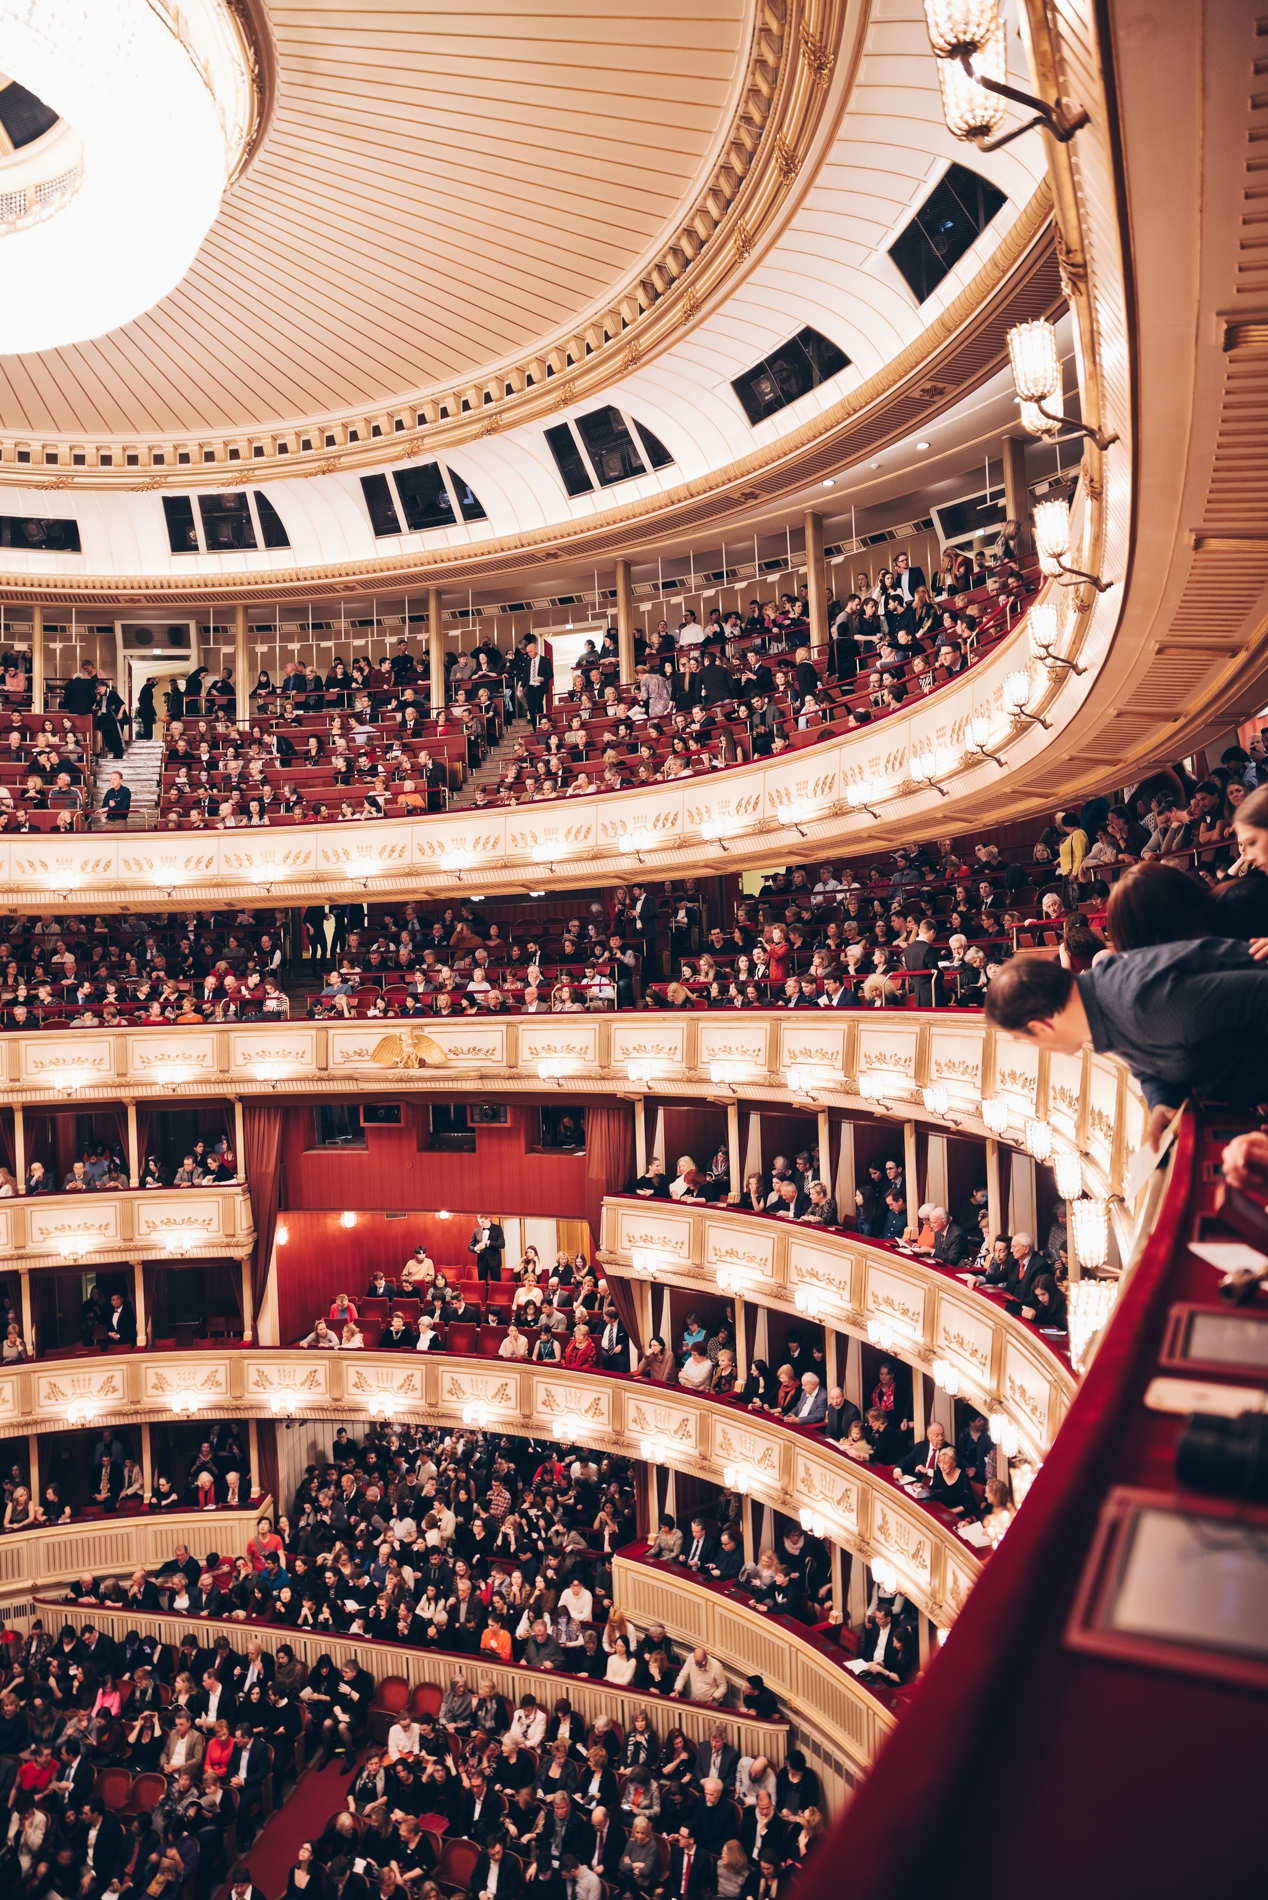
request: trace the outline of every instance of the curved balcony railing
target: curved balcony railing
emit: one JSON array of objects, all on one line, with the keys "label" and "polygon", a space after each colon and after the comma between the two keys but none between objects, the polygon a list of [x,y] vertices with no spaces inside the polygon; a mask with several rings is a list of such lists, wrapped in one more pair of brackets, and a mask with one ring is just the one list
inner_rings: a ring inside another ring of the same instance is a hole
[{"label": "curved balcony railing", "polygon": [[796,1518],[804,1507],[824,1518],[829,1538],[865,1561],[882,1557],[898,1571],[904,1592],[940,1627],[950,1626],[982,1568],[983,1555],[961,1538],[955,1517],[933,1504],[917,1502],[884,1471],[856,1464],[815,1430],[752,1414],[733,1402],[650,1386],[629,1376],[577,1373],[453,1355],[341,1354],[250,1348],[168,1353],[151,1352],[36,1364],[0,1376],[0,1435],[42,1434],[66,1429],[71,1420],[109,1426],[170,1420],[174,1415],[353,1420],[385,1416],[456,1429],[469,1422],[473,1407],[490,1429],[534,1437],[574,1431],[592,1448],[638,1457],[642,1441],[657,1435],[671,1447],[674,1466],[724,1487],[727,1468],[747,1467],[752,1496]]},{"label": "curved balcony railing", "polygon": [[1046,1338],[1038,1327],[1006,1313],[1001,1296],[969,1288],[954,1269],[944,1269],[909,1252],[850,1233],[818,1228],[720,1206],[689,1206],[621,1196],[604,1200],[600,1253],[608,1271],[699,1291],[713,1288],[719,1270],[744,1277],[743,1304],[798,1309],[810,1295],[816,1317],[835,1330],[867,1339],[869,1324],[886,1328],[886,1350],[920,1371],[928,1371],[934,1360],[946,1360],[958,1375],[960,1394],[985,1411],[1001,1411],[1014,1421],[1033,1457],[1043,1459],[1077,1391],[1064,1340]]}]

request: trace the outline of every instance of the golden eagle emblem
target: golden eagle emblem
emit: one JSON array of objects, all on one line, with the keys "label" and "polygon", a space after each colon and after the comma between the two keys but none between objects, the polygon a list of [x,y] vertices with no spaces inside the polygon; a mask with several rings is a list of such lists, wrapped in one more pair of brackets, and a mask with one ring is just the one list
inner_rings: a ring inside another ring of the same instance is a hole
[{"label": "golden eagle emblem", "polygon": [[447,1066],[447,1053],[436,1040],[422,1030],[407,1028],[386,1035],[378,1041],[370,1055],[371,1062],[378,1066],[412,1069]]}]

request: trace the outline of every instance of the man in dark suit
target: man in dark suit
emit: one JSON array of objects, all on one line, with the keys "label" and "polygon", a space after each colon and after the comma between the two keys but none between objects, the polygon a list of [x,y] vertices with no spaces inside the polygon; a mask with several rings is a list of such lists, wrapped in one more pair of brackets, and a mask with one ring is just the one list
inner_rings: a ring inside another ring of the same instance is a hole
[{"label": "man in dark suit", "polygon": [[834,1387],[829,1391],[827,1408],[824,1423],[825,1433],[828,1438],[838,1442],[846,1436],[850,1424],[861,1417],[860,1409],[846,1399],[841,1387]]},{"label": "man in dark suit", "polygon": [[864,1679],[868,1678],[894,1686],[904,1683],[913,1672],[915,1658],[909,1641],[898,1624],[892,1622],[890,1606],[883,1602],[877,1608],[875,1622],[866,1630],[861,1643],[860,1655],[870,1666],[859,1674]]},{"label": "man in dark suit", "polygon": [[352,1657],[342,1665],[342,1679],[337,1688],[330,1717],[323,1723],[322,1748],[333,1753],[342,1753],[344,1760],[343,1773],[350,1774],[355,1766],[355,1754],[368,1726],[370,1709],[374,1694],[374,1680],[368,1671],[359,1667]]},{"label": "man in dark suit", "polygon": [[[230,1890],[231,1900],[266,1900],[261,1890],[252,1884],[250,1871],[245,1863],[240,1863],[233,1869],[232,1882]],[[348,1900],[345,1887],[343,1900]]]},{"label": "man in dark suit", "polygon": [[911,990],[917,1007],[924,1009],[934,1007],[934,973],[936,961],[934,947],[936,928],[932,920],[927,919],[920,922],[916,941],[908,944],[903,951],[904,968],[912,973]]},{"label": "man in dark suit", "polygon": [[926,1483],[931,1478],[936,1468],[937,1455],[946,1447],[947,1441],[943,1426],[934,1420],[928,1426],[926,1439],[918,1442],[899,1460],[899,1467],[906,1475],[921,1477]]},{"label": "man in dark suit", "polygon": [[1043,1274],[1053,1272],[1046,1255],[1034,1247],[1031,1235],[1020,1231],[1013,1235],[1011,1249],[1018,1271],[1018,1298],[1023,1306],[1034,1305],[1032,1293],[1035,1281]]},{"label": "man in dark suit", "polygon": [[[689,1822],[693,1836],[700,1848],[716,1858],[727,1841],[734,1837],[736,1825],[735,1809],[720,1778],[709,1776],[703,1780],[701,1793]],[[702,1750],[710,1745],[702,1742]],[[733,1774],[727,1780],[733,1784]]]},{"label": "man in dark suit", "polygon": [[599,1804],[593,1810],[591,1816],[592,1836],[585,1859],[587,1864],[604,1880],[614,1884],[618,1881],[620,1861],[625,1848],[626,1831],[614,1812]]},{"label": "man in dark suit", "polygon": [[700,1574],[705,1575],[714,1581],[726,1583],[737,1579],[743,1566],[743,1551],[733,1529],[728,1526],[722,1531],[718,1550],[712,1562],[702,1567]]},{"label": "man in dark suit", "polygon": [[664,1881],[656,1890],[657,1900],[695,1900],[713,1885],[713,1863],[708,1853],[695,1841],[689,1827],[683,1826],[671,1840],[668,1869]]},{"label": "man in dark suit", "polygon": [[934,1205],[929,1214],[929,1225],[934,1235],[932,1254],[933,1260],[938,1264],[949,1267],[960,1266],[969,1248],[969,1243],[963,1231],[951,1221],[946,1208]]},{"label": "man in dark suit", "polygon": [[270,1771],[269,1748],[262,1738],[255,1737],[250,1726],[242,1722],[235,1731],[235,1745],[230,1760],[227,1780],[229,1787],[238,1792],[236,1831],[237,1841],[242,1846],[252,1831],[256,1814],[263,1822],[263,1799],[264,1783]]},{"label": "man in dark suit", "polygon": [[501,1277],[502,1253],[505,1243],[504,1232],[500,1225],[491,1221],[490,1217],[481,1214],[477,1216],[477,1222],[468,1244],[468,1253],[474,1256],[478,1275],[482,1282],[499,1282]]},{"label": "man in dark suit", "polygon": [[545,1860],[557,1867],[565,1855],[574,1855],[580,1864],[588,1866],[593,1850],[593,1831],[586,1816],[574,1808],[571,1798],[567,1793],[558,1793],[552,1799],[541,1832],[542,1854]]},{"label": "man in dark suit", "polygon": [[537,640],[530,638],[525,645],[524,652],[526,661],[525,682],[525,694],[530,722],[534,727],[540,723],[544,715],[547,694],[553,680],[553,664],[540,648]]},{"label": "man in dark suit", "polygon": [[455,1818],[456,1836],[474,1840],[485,1847],[491,1839],[502,1837],[502,1825],[506,1809],[505,1799],[499,1792],[489,1787],[484,1772],[473,1768],[466,1778],[467,1785],[458,1804]]},{"label": "man in dark suit", "polygon": [[908,555],[902,553],[896,557],[894,565],[894,576],[895,590],[901,594],[905,602],[911,602],[914,598],[917,590],[926,585],[923,569],[918,566],[913,566]]},{"label": "man in dark suit", "polygon": [[469,1891],[472,1900],[483,1900],[489,1889],[490,1867],[496,1867],[496,1900],[513,1900],[524,1891],[524,1877],[520,1861],[506,1850],[506,1836],[499,1831],[488,1835],[485,1847],[473,1869]]},{"label": "man in dark suit", "polygon": [[739,1838],[751,1861],[755,1861],[761,1854],[774,1854],[782,1864],[786,1827],[775,1810],[772,1795],[764,1789],[759,1791],[755,1805],[745,1807],[741,1822]]},{"label": "man in dark suit", "polygon": [[696,1518],[692,1520],[690,1538],[684,1543],[681,1561],[698,1572],[704,1571],[707,1565],[716,1562],[719,1547],[717,1541],[707,1535],[703,1520]]},{"label": "man in dark suit", "polygon": [[[739,1759],[738,1750],[727,1740],[721,1724],[714,1723],[708,1737],[698,1744],[695,1774],[701,1783],[711,1778],[727,1786],[733,1786]],[[699,1833],[695,1837],[706,1845]],[[709,1852],[719,1851],[709,1846]]]}]

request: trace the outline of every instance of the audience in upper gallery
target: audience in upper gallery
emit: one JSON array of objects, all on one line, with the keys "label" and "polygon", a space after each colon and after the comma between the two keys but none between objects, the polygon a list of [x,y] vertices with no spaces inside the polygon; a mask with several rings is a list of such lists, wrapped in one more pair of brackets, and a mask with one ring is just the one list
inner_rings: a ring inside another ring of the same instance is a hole
[{"label": "audience in upper gallery", "polygon": [[908,593],[911,572],[897,563],[866,590],[829,605],[830,643],[812,654],[805,596],[791,595],[742,621],[716,612],[704,628],[692,617],[636,642],[636,678],[620,685],[615,630],[583,650],[568,682],[555,672],[530,633],[510,657],[486,639],[469,655],[447,655],[447,705],[436,709],[407,646],[382,663],[336,660],[324,679],[313,666],[291,668],[277,690],[256,688],[258,715],[246,735],[231,720],[236,692],[229,670],[209,685],[198,670],[170,700],[160,803],[166,828],[221,829],[409,815],[445,806],[450,775],[480,764],[521,709],[528,720],[528,737],[517,740],[496,793],[481,785],[472,803],[513,805],[655,782],[765,756],[872,722],[963,672],[1009,630],[1033,583],[1007,551],[965,589],[934,596],[922,585]]}]

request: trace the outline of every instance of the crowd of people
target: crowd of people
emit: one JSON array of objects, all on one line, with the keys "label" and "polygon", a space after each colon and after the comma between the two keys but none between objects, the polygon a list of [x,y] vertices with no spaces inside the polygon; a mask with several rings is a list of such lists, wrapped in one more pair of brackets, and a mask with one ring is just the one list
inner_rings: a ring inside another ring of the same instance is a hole
[{"label": "crowd of people", "polygon": [[[53,1636],[37,1620],[24,1644],[11,1639],[0,1702],[0,1791],[10,1795],[13,1876],[31,1896],[162,1893],[170,1867],[178,1885],[198,1873],[202,1893],[225,1868],[226,1840],[240,1855],[293,1774],[337,1758],[348,1781],[343,1803],[299,1854],[288,1892],[334,1889],[422,1900],[448,1842],[466,1843],[469,1892],[511,1894],[525,1881],[599,1900],[599,1879],[634,1894],[775,1896],[785,1872],[805,1863],[823,1831],[817,1776],[795,1749],[778,1770],[764,1757],[740,1757],[728,1733],[729,1677],[703,1649],[681,1655],[657,1623],[638,1634],[613,1599],[611,1556],[635,1538],[629,1467],[580,1448],[376,1424],[360,1444],[340,1427],[327,1464],[308,1468],[285,1516],[261,1519],[242,1560],[197,1559],[180,1543],[157,1573],[116,1580],[83,1575],[68,1593],[73,1617]],[[309,1629],[434,1649],[455,1657],[448,1685],[433,1714],[385,1704],[386,1745],[369,1743],[376,1698],[370,1651],[304,1666],[286,1632]],[[664,1696],[666,1720],[582,1721],[566,1694],[575,1676]],[[184,1621],[167,1644],[134,1630],[117,1639],[92,1625],[93,1606],[245,1624],[239,1641]],[[97,1769],[120,1760],[147,1783],[145,1806],[117,1817],[93,1794]],[[515,1709],[495,1692],[489,1668],[512,1660],[560,1677],[558,1696],[524,1695]],[[690,1743],[673,1717],[675,1699],[710,1704],[718,1713],[708,1739]],[[816,1577],[824,1561],[814,1541],[793,1530],[781,1542],[781,1562]],[[765,1721],[780,1714],[760,1675],[739,1689],[740,1708]],[[252,1890],[242,1863],[231,1872],[234,1889]],[[720,1546],[736,1539],[728,1518]]]}]

